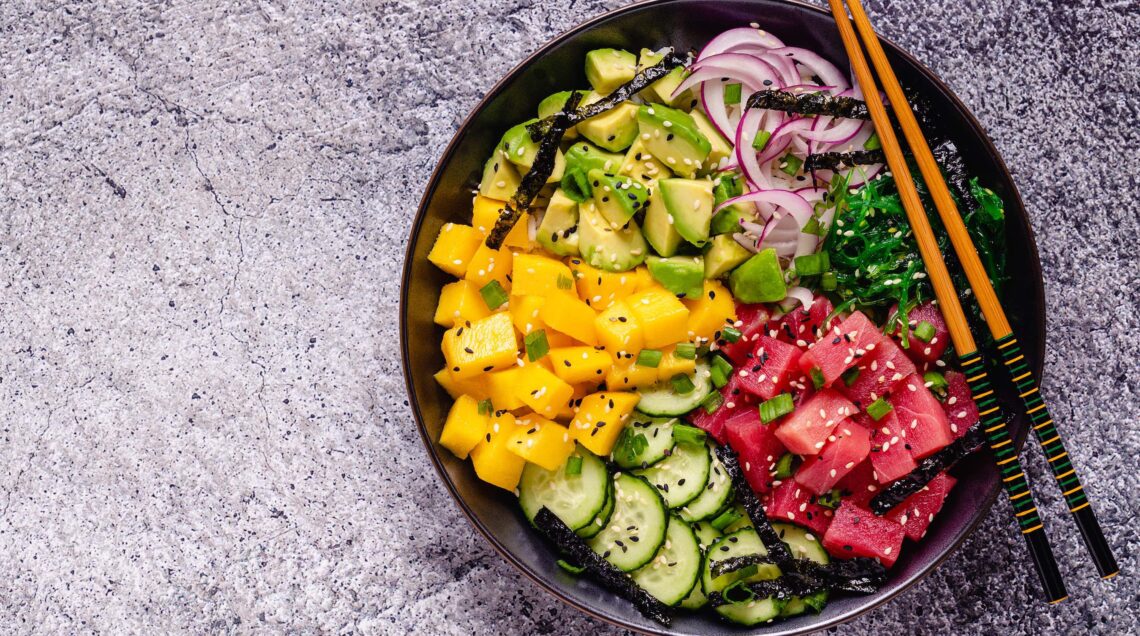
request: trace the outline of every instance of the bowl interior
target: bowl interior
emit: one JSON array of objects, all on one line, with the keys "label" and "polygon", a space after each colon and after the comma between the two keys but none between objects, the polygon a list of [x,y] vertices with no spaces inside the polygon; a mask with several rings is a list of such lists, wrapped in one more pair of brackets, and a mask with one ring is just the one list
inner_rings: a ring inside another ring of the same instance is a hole
[{"label": "bowl interior", "polygon": [[[791,45],[812,49],[843,68],[848,66],[831,16],[814,7],[777,0],[668,0],[630,6],[593,20],[557,38],[520,65],[488,93],[451,142],[429,184],[412,231],[405,266],[402,296],[401,332],[405,370],[411,403],[430,455],[446,485],[477,529],[509,560],[531,578],[574,606],[620,626],[651,633],[710,634],[739,633],[743,630],[703,616],[679,613],[670,629],[643,618],[630,604],[590,582],[569,576],[556,566],[554,552],[524,520],[512,495],[478,480],[468,462],[459,460],[437,445],[438,435],[451,400],[431,376],[444,365],[439,346],[442,330],[431,321],[440,288],[451,279],[425,259],[439,228],[446,222],[469,223],[472,197],[483,164],[504,130],[533,115],[540,99],[557,90],[588,87],[583,70],[584,53],[597,47],[697,49],[722,30],[756,22]],[[1043,298],[1039,262],[1024,208],[1003,162],[970,114],[929,71],[887,41],[887,51],[904,87],[916,90],[932,103],[944,132],[959,145],[971,171],[1005,200],[1007,215],[1008,267],[1012,280],[1032,281],[1007,290],[1005,305],[1027,355],[1039,373],[1043,354]],[[921,545],[908,544],[887,585],[875,595],[837,598],[818,616],[803,616],[751,631],[768,634],[802,633],[842,622],[888,599],[927,573],[965,537],[991,505],[999,485],[988,453],[980,453],[954,470],[961,481]],[[1020,444],[1025,437],[1025,421],[1019,418],[1013,423]],[[1004,399],[1009,400],[1009,387],[1001,386]]]}]

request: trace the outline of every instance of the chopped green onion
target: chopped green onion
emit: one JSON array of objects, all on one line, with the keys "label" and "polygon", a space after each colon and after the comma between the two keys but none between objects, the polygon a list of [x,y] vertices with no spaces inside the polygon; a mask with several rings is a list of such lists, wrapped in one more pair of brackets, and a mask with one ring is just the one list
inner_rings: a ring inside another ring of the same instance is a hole
[{"label": "chopped green onion", "polygon": [[821,288],[826,291],[833,291],[837,288],[838,282],[835,273],[830,271],[823,274],[820,279]]},{"label": "chopped green onion", "polygon": [[790,176],[794,176],[799,172],[804,160],[802,160],[789,153],[780,159],[778,166],[780,170]]},{"label": "chopped green onion", "polygon": [[776,463],[774,477],[778,479],[786,479],[792,477],[800,461],[799,457],[794,454],[789,452],[781,456]]},{"label": "chopped green onion", "polygon": [[569,290],[574,288],[574,279],[561,275],[559,275],[557,281],[557,287],[562,290]]},{"label": "chopped green onion", "polygon": [[860,374],[860,367],[855,367],[843,373],[841,377],[845,385],[849,387],[853,385],[858,378]]},{"label": "chopped green onion", "polygon": [[695,349],[696,356],[701,357],[707,356],[710,352],[710,348],[708,344],[703,344]]},{"label": "chopped green onion", "polygon": [[742,94],[742,86],[738,83],[725,85],[724,96],[724,103],[727,105],[734,105],[740,103]]},{"label": "chopped green onion", "polygon": [[753,149],[760,151],[764,149],[769,141],[772,133],[766,130],[762,130],[757,132],[752,144]]},{"label": "chopped green onion", "polygon": [[481,415],[490,415],[494,412],[492,400],[488,398],[483,400],[478,403],[478,413]]},{"label": "chopped green onion", "polygon": [[725,373],[719,369],[714,368],[710,370],[710,378],[716,388],[720,389],[728,384],[729,378]]},{"label": "chopped green onion", "polygon": [[840,505],[840,489],[832,489],[832,490],[817,497],[816,503],[822,507],[834,510]]},{"label": "chopped green onion", "polygon": [[927,343],[931,341],[935,334],[936,330],[933,324],[924,320],[925,321],[920,321],[913,331],[913,335],[920,340]]},{"label": "chopped green onion", "polygon": [[790,413],[794,410],[794,405],[792,397],[789,393],[782,393],[762,403],[759,409],[761,419],[765,424],[770,423],[783,416]]},{"label": "chopped green onion", "polygon": [[678,443],[694,445],[699,444],[703,444],[707,436],[705,432],[701,429],[690,425],[678,423],[674,425],[672,429],[674,440]]},{"label": "chopped green onion", "polygon": [[733,343],[739,341],[743,334],[739,330],[734,327],[725,327],[722,331],[722,338],[729,343]]},{"label": "chopped green onion", "polygon": [[931,371],[924,374],[924,382],[931,391],[940,395],[944,395],[948,387],[948,383],[942,373],[935,371]]},{"label": "chopped green onion", "polygon": [[821,226],[815,216],[812,216],[804,225],[803,229],[800,231],[803,233],[820,236]]},{"label": "chopped green onion", "polygon": [[719,392],[713,391],[701,401],[700,405],[704,408],[707,413],[711,414],[717,410],[724,402],[723,396]]},{"label": "chopped green onion", "polygon": [[674,353],[677,358],[691,360],[695,360],[697,356],[696,347],[690,343],[681,343],[676,345]]},{"label": "chopped green onion", "polygon": [[556,562],[558,566],[567,572],[574,575],[578,575],[585,571],[585,568],[580,566],[574,565],[562,559],[558,559]]},{"label": "chopped green onion", "polygon": [[872,133],[872,135],[864,142],[863,147],[866,150],[874,150],[881,149],[881,141],[877,133]]},{"label": "chopped green onion", "polygon": [[648,447],[648,441],[644,434],[634,432],[633,428],[625,428],[614,447],[613,454],[615,458],[623,458],[622,464],[631,464],[635,463],[637,459]]},{"label": "chopped green onion", "polygon": [[525,336],[524,343],[528,358],[532,362],[536,361],[547,354],[549,350],[549,346],[545,332],[546,331],[541,329],[533,331]]},{"label": "chopped green onion", "polygon": [[636,364],[640,366],[644,366],[654,368],[658,367],[662,359],[663,355],[661,351],[652,349],[643,349],[639,352]]},{"label": "chopped green onion", "polygon": [[733,367],[730,361],[720,355],[717,355],[712,357],[710,361],[712,369],[720,369],[726,376],[730,376],[733,370]]},{"label": "chopped green onion", "polygon": [[729,509],[719,515],[711,521],[710,525],[715,529],[722,532],[726,527],[730,526],[741,519],[741,515],[733,509]]},{"label": "chopped green onion", "polygon": [[504,304],[508,302],[509,297],[501,285],[497,280],[492,280],[480,289],[480,293],[489,310],[496,310]]},{"label": "chopped green onion", "polygon": [[810,371],[810,375],[814,388],[818,390],[822,388],[825,384],[825,379],[821,371],[817,368],[813,367]]},{"label": "chopped green onion", "polygon": [[676,374],[671,380],[674,392],[683,395],[688,394],[695,390],[695,386],[691,378],[685,374]]},{"label": "chopped green onion", "polygon": [[583,460],[581,456],[572,456],[568,458],[565,469],[565,474],[572,476],[581,474]]},{"label": "chopped green onion", "polygon": [[866,409],[867,414],[876,421],[880,420],[893,410],[892,405],[883,398],[880,397],[870,404]]},{"label": "chopped green onion", "polygon": [[810,276],[822,274],[829,269],[830,263],[826,252],[815,253],[799,256],[795,258],[795,270],[798,276]]}]

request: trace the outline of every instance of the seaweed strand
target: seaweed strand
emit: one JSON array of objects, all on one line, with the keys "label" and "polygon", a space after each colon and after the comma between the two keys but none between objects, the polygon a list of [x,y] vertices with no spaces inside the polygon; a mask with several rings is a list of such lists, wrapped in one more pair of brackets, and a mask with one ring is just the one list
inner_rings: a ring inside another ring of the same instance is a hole
[{"label": "seaweed strand", "polygon": [[824,115],[852,119],[869,120],[870,116],[865,102],[849,97],[836,97],[823,92],[797,94],[775,89],[769,89],[753,93],[747,100],[747,109],[763,109],[774,110],[801,115]]},{"label": "seaweed strand", "polygon": [[976,450],[985,443],[985,436],[980,422],[970,427],[964,435],[936,453],[921,461],[917,467],[906,475],[893,482],[877,494],[870,502],[870,508],[876,515],[883,515],[926,486],[933,478]]}]

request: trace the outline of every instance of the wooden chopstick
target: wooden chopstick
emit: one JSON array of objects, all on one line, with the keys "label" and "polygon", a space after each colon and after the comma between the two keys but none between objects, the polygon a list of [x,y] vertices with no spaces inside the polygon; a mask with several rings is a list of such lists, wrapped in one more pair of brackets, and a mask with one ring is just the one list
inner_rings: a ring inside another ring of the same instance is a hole
[{"label": "wooden chopstick", "polygon": [[1074,517],[1101,576],[1107,579],[1118,575],[1119,568],[1044,400],[1039,391],[1037,380],[1025,361],[1009,322],[926,140],[860,0],[846,0],[853,20],[922,175],[1004,362],[1011,375],[1055,479],[1062,491],[1068,508]]},{"label": "wooden chopstick", "polygon": [[943,314],[946,319],[953,344],[958,354],[972,394],[978,405],[988,443],[994,455],[1003,486],[1009,498],[1049,602],[1058,603],[1068,596],[1007,426],[997,403],[982,360],[904,157],[870,69],[864,56],[842,0],[829,0],[830,7],[891,171],[894,175],[902,203]]}]

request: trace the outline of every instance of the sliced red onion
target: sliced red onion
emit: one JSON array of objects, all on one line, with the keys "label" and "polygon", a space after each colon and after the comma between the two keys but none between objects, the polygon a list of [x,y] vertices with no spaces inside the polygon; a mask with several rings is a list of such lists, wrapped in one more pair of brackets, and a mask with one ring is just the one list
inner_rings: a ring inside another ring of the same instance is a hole
[{"label": "sliced red onion", "polygon": [[803,306],[804,311],[810,310],[814,302],[815,298],[813,292],[801,286],[794,286],[787,289],[787,299],[780,306],[787,312],[794,308],[795,304],[792,300],[797,301]]},{"label": "sliced red onion", "polygon": [[720,204],[714,211],[718,212],[722,209],[731,205],[744,202],[753,203],[769,203],[781,208],[794,217],[801,227],[806,223],[813,213],[813,206],[805,198],[790,190],[759,190],[728,199]]},{"label": "sliced red onion", "polygon": [[816,203],[823,200],[827,193],[827,189],[811,186],[795,189],[793,192],[803,198],[810,203]]},{"label": "sliced red onion", "polygon": [[728,30],[720,34],[707,43],[697,57],[698,61],[710,56],[741,49],[769,49],[780,48],[784,46],[783,42],[768,32],[754,28],[742,27]]},{"label": "sliced red onion", "polygon": [[825,85],[835,86],[839,91],[847,89],[850,85],[846,75],[842,73],[832,64],[814,52],[798,47],[786,47],[771,51],[772,55],[789,57],[799,64],[803,66],[814,75],[820,78]]},{"label": "sliced red onion", "polygon": [[764,163],[781,155],[794,139],[794,135],[809,129],[813,122],[811,118],[786,119],[772,134],[767,145],[762,152],[759,159],[759,163]]}]

